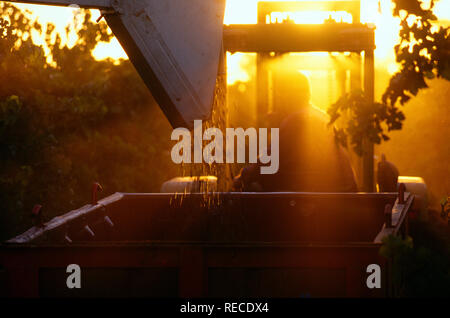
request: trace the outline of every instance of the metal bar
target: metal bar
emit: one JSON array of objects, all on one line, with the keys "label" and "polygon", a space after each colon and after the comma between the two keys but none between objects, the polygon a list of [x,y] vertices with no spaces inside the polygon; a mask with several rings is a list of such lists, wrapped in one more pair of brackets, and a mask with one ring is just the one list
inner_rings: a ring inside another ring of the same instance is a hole
[{"label": "metal bar", "polygon": [[356,264],[356,261],[363,263],[369,262],[378,259],[378,250],[380,246],[378,244],[370,243],[355,245],[348,243],[342,243],[341,245],[325,246],[314,244],[300,246],[284,246],[281,244],[270,246],[258,246],[258,243],[253,246],[243,247],[238,245],[225,247],[217,246],[207,248],[207,268],[275,268],[279,267],[288,268],[306,267],[311,268],[339,268]]},{"label": "metal bar", "polygon": [[[363,158],[363,190],[366,192],[373,192],[375,184],[374,183],[374,144],[366,139],[363,145],[364,149]],[[369,102],[374,103],[374,76],[375,71],[374,64],[374,50],[372,49],[370,50],[365,50],[364,61],[364,90],[366,95]]]},{"label": "metal bar", "polygon": [[408,212],[411,206],[414,199],[414,195],[409,194],[411,193],[406,193],[407,201],[403,204],[399,203],[399,202],[398,198],[397,200],[392,211],[392,226],[395,227],[395,233],[397,233],[400,229],[402,225],[406,218]]},{"label": "metal bar", "polygon": [[[265,116],[261,116],[261,113],[266,115],[268,107],[268,74],[266,64],[268,61],[267,52],[258,52],[257,56],[256,71],[256,87],[257,85],[256,94],[256,100],[257,104],[255,117],[258,127],[263,127],[263,120]],[[257,18],[257,24],[265,24],[265,13],[260,8],[258,3]],[[225,37],[224,33],[224,43],[225,49],[227,49],[226,44]]]},{"label": "metal bar", "polygon": [[308,1],[294,2],[290,1],[270,2],[258,2],[258,14],[265,19],[266,15],[270,14],[273,12],[287,12],[310,11],[345,11],[349,13],[353,16],[353,23],[358,23],[360,19],[360,0],[344,0],[340,1]]},{"label": "metal bar", "polygon": [[180,247],[174,246],[170,247],[160,246],[156,245],[150,246],[129,245],[109,246],[105,245],[101,246],[80,245],[74,246],[56,246],[26,247],[20,246],[4,248],[0,249],[3,258],[2,263],[6,270],[22,268],[65,268],[70,264],[76,263],[83,268],[145,268],[178,267],[179,263]]},{"label": "metal bar", "polygon": [[412,205],[414,199],[414,195],[410,194],[411,193],[406,193],[406,203],[402,204],[399,203],[398,198],[394,205],[392,212],[391,226],[389,227],[384,224],[381,230],[375,239],[373,243],[382,243],[383,238],[390,235],[396,235],[399,231],[404,222],[407,222],[407,215]]},{"label": "metal bar", "polygon": [[67,7],[70,5],[77,5],[82,8],[95,9],[108,9],[112,8],[111,4],[111,0],[6,0],[6,2],[21,3],[33,4],[42,5],[63,6]]},{"label": "metal bar", "polygon": [[258,127],[265,127],[264,123],[268,109],[269,98],[268,91],[269,93],[268,72],[267,65],[269,58],[267,53],[258,53],[257,58],[257,64],[256,62],[257,69],[256,73],[257,77],[256,83],[257,87],[256,94],[257,107],[256,112],[256,121]]},{"label": "metal bar", "polygon": [[374,49],[374,30],[364,25],[355,25],[336,23],[331,24],[315,25],[283,24],[230,25],[224,27],[224,43],[226,51],[235,52],[256,52],[260,53],[281,52],[294,52],[329,51],[354,52],[369,51]]},{"label": "metal bar", "polygon": [[378,259],[379,244],[370,242],[358,244],[354,243],[345,243],[330,245],[313,244],[309,243],[297,244],[263,244],[259,243],[247,244],[204,244],[192,242],[160,242],[150,242],[146,244],[141,243],[137,245],[130,244],[104,245],[45,246],[11,246],[1,248],[2,264],[6,269],[15,268],[23,268],[25,263],[27,268],[54,268],[65,267],[76,260],[79,267],[92,268],[138,268],[185,267],[186,273],[195,265],[204,268],[276,268],[280,267],[291,268],[302,267],[335,268],[355,264],[355,260],[361,263],[367,263]]}]

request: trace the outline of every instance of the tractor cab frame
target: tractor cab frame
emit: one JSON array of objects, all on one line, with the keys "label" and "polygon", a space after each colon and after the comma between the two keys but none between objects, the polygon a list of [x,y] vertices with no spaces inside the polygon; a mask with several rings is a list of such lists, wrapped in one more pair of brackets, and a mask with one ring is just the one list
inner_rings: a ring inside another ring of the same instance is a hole
[{"label": "tractor cab frame", "polygon": [[[346,80],[349,75],[350,89],[364,89],[366,95],[369,100],[374,101],[374,66],[375,30],[372,26],[360,23],[360,0],[347,0],[341,1],[258,2],[257,24],[243,25],[224,25],[224,49],[229,52],[257,53],[256,72],[256,92],[257,115],[268,113],[270,100],[269,91],[270,82],[268,62],[277,58],[279,54],[306,52],[347,52],[351,53],[345,57],[348,63],[336,63],[332,65],[336,68],[338,81],[339,93],[343,95],[346,91]],[[287,23],[270,23],[272,13],[288,12],[292,13],[296,12],[325,11],[333,12],[348,12],[352,17],[352,23],[345,23],[331,22],[315,25]],[[373,192],[375,187],[374,178],[374,145],[366,142],[362,159],[356,161],[358,179],[361,189],[366,192]],[[260,116],[258,122],[262,122]]]}]

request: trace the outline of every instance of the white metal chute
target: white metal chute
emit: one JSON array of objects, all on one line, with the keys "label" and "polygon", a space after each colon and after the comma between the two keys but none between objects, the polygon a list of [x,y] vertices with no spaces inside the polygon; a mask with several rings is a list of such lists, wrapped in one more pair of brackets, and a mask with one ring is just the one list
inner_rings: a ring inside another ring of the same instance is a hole
[{"label": "white metal chute", "polygon": [[192,128],[195,119],[209,119],[213,102],[214,92],[222,46],[223,21],[225,8],[225,0],[115,0],[112,5],[118,14],[106,15],[106,19],[160,106],[163,110],[173,127],[185,127]]},{"label": "white metal chute", "polygon": [[75,4],[81,7],[101,9],[106,20],[121,44],[173,127],[183,127],[192,128],[195,120],[204,120],[210,117],[213,103],[215,86],[222,50],[223,24],[225,8],[225,0],[20,0],[15,2],[55,5],[66,5]]},{"label": "white metal chute", "polygon": [[190,125],[196,119],[205,119],[210,116],[220,57],[222,53],[223,24],[225,4],[224,0],[211,0],[207,1],[201,0],[165,0],[164,5],[160,5],[160,1],[152,0],[146,11],[158,30],[167,48],[167,53],[172,55],[173,62],[177,64],[177,75],[168,72],[170,82],[174,80],[181,80],[186,87],[180,87],[181,99],[186,101],[194,107],[183,108],[183,103],[179,104],[181,114]]}]

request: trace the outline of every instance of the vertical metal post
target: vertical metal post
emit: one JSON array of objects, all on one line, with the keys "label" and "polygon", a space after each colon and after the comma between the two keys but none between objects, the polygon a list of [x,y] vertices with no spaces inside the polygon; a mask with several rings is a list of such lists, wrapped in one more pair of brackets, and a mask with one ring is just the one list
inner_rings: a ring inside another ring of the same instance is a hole
[{"label": "vertical metal post", "polygon": [[[337,79],[339,83],[339,95],[337,96],[338,98],[341,96],[345,95],[347,92],[346,82],[347,78],[347,69],[346,67],[342,67],[342,63],[338,63],[340,64],[337,64]],[[332,104],[335,101],[331,101]]]},{"label": "vertical metal post", "polygon": [[[258,127],[263,127],[264,123],[265,116],[261,115],[267,113],[269,105],[268,104],[268,91],[269,87],[268,82],[267,58],[267,53],[263,53],[257,52],[256,88],[256,122]],[[258,11],[257,24],[265,24],[267,12],[258,5]]]},{"label": "vertical metal post", "polygon": [[256,98],[256,121],[258,127],[263,127],[264,125],[265,114],[267,114],[269,105],[268,100],[268,91],[269,89],[267,64],[268,58],[266,53],[258,53],[257,56],[257,85]]},{"label": "vertical metal post", "polygon": [[[224,85],[222,87],[225,100],[224,102],[225,108],[225,128],[230,127],[230,110],[228,100],[229,100],[228,95],[228,83],[227,52],[222,41],[222,52],[219,67],[219,72],[218,76],[219,80],[219,85]],[[226,181],[224,181],[226,189],[230,189],[232,185],[232,181],[234,176],[232,165],[227,164],[225,169]]]},{"label": "vertical metal post", "polygon": [[[355,53],[351,53],[351,57],[350,84],[350,91],[361,90],[363,85],[362,84],[362,59],[361,52],[357,52]],[[364,189],[364,176],[363,159],[357,155],[353,151],[351,154],[352,159],[356,172],[357,183],[359,189]],[[356,24],[360,23],[360,4],[359,1],[357,7],[352,13],[352,23]]]},{"label": "vertical metal post", "polygon": [[[362,84],[361,81],[361,53],[360,52],[356,53],[351,54],[356,56],[352,56],[353,63],[350,65],[352,65],[351,70],[350,89],[352,90],[357,89],[361,89]],[[360,5],[358,2],[358,6],[356,10],[352,12],[352,20],[354,24],[359,24],[360,22]]]},{"label": "vertical metal post", "polygon": [[[352,58],[351,64],[350,79],[350,91],[356,91],[362,89],[362,60],[361,53],[360,52],[351,54]],[[356,172],[358,187],[360,189],[364,188],[363,183],[364,185],[363,176],[363,162],[362,158],[357,155],[353,152],[350,152],[352,159]]]},{"label": "vertical metal post", "polygon": [[[366,192],[374,192],[374,144],[367,140],[364,140],[363,147],[364,152],[363,155],[363,190]],[[364,90],[369,102],[374,102],[374,49],[369,49],[365,51],[364,60]]]}]

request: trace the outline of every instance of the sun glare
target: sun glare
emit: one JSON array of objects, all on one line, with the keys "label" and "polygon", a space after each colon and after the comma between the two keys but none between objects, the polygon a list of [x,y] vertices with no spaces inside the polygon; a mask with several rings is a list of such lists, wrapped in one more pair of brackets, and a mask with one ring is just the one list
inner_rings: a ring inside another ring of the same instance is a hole
[{"label": "sun glare", "polygon": [[[398,40],[399,19],[392,17],[392,0],[361,0],[361,23],[370,23],[376,26],[376,49],[375,53],[378,62],[388,66],[388,71],[391,72],[396,69],[393,49]],[[29,16],[33,21],[37,21],[44,25],[44,32],[46,23],[53,23],[63,39],[63,45],[73,46],[76,41],[76,35],[73,31],[65,38],[65,27],[73,22],[76,15],[76,9],[46,6],[22,4],[15,4],[20,8],[30,10]],[[296,23],[311,24],[319,24],[330,18],[338,22],[352,23],[352,17],[348,13],[342,12],[309,12],[276,12],[271,15],[270,22],[275,23],[288,19]],[[257,5],[259,0],[227,0],[224,24],[252,24],[257,23]],[[117,61],[121,59],[127,59],[127,56],[115,37],[110,43],[99,43],[92,53],[95,59],[100,60],[111,58]],[[246,54],[238,54],[228,55],[228,66],[229,74],[228,83],[232,84],[238,81],[249,81],[249,76],[244,67]],[[444,20],[450,19],[450,0],[441,0],[436,3],[435,12],[439,19]],[[50,53],[41,34],[35,31],[31,35],[35,43],[43,46],[46,53]],[[92,19],[96,20],[100,14],[98,10],[92,10]]]},{"label": "sun glare", "polygon": [[[75,26],[79,26],[79,22],[76,18],[77,14],[77,9],[68,7],[67,8],[37,5],[23,4],[15,4],[15,6],[28,11],[27,16],[33,21],[39,22],[43,27],[44,34],[48,23],[53,24],[56,28],[57,33],[61,35],[62,41],[62,45],[67,45],[68,47],[72,47],[76,44],[77,36],[75,32],[70,32],[68,37],[65,36],[66,33],[65,28],[69,25],[73,30]],[[125,52],[115,37],[110,43],[100,42],[92,53],[96,60],[101,60],[111,58],[117,61],[128,58]],[[32,31],[31,35],[34,43],[43,47],[46,54],[50,53],[43,36],[36,31]],[[99,18],[100,14],[99,10],[91,10],[92,17],[92,21],[95,21]],[[49,61],[51,64],[51,57],[49,57]]]}]

